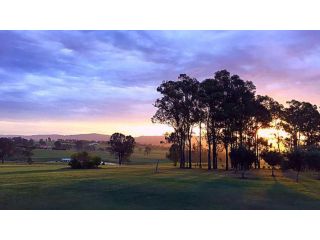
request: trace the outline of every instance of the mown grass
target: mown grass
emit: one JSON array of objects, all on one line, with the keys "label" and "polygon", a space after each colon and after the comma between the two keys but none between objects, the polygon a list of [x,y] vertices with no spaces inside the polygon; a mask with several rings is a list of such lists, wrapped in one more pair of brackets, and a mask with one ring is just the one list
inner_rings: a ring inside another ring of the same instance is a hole
[{"label": "mown grass", "polygon": [[[167,149],[161,148],[153,148],[150,154],[146,155],[144,152],[143,148],[136,148],[130,159],[130,162],[127,164],[149,164],[154,162],[159,159],[163,162],[170,162],[166,158]],[[56,150],[38,149],[33,150],[33,154],[32,158],[35,162],[39,162],[58,161],[62,158],[67,158],[77,151],[75,150]],[[95,155],[101,157],[103,161],[113,162],[117,162],[117,159],[107,151],[96,150],[98,151],[89,151],[90,154]]]},{"label": "mown grass", "polygon": [[302,174],[301,182],[296,183],[294,179],[294,173],[290,172],[284,173],[277,171],[277,178],[272,178],[267,170],[251,171],[244,180],[232,172],[216,171],[209,172],[201,169],[183,170],[176,168],[168,164],[160,164],[160,173],[154,173],[154,164],[118,166],[104,166],[99,169],[85,170],[72,170],[61,164],[36,164],[32,165],[18,164],[5,164],[0,166],[0,209],[320,209],[320,181],[310,174]]}]

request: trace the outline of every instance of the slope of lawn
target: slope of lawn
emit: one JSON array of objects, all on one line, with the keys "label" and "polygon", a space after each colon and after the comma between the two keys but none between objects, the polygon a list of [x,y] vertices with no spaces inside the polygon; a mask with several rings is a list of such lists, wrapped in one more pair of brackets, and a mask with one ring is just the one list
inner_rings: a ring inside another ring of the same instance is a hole
[{"label": "slope of lawn", "polygon": [[201,169],[183,170],[176,168],[168,164],[160,164],[160,173],[154,173],[155,164],[116,166],[104,166],[99,169],[85,170],[72,170],[61,164],[43,164],[30,165],[20,164],[8,164],[0,165],[0,209],[320,209],[320,182],[311,174],[302,174],[300,183],[294,182],[295,174],[291,171],[284,173],[277,171],[277,178],[271,178],[269,170],[253,170],[247,174],[248,179],[239,179],[237,174],[231,171],[227,173],[223,171],[209,172]]}]

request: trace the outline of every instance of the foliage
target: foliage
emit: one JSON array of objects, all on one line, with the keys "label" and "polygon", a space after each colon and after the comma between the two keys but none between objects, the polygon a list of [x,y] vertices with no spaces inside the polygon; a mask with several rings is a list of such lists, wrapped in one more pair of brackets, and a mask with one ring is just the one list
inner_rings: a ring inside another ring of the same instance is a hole
[{"label": "foliage", "polygon": [[168,153],[167,153],[166,157],[172,161],[175,167],[179,161],[180,157],[179,147],[178,144],[172,144],[169,149]]},{"label": "foliage", "polygon": [[289,161],[289,167],[295,171],[297,172],[296,179],[297,183],[299,180],[299,174],[304,168],[306,164],[306,151],[299,149],[297,149],[287,153],[287,157]]},{"label": "foliage", "polygon": [[123,134],[119,133],[115,133],[111,135],[109,142],[110,147],[109,150],[111,154],[113,154],[118,157],[118,162],[120,166],[122,164],[124,160],[129,160],[130,157],[134,150],[135,144],[135,139],[131,136],[126,136]]},{"label": "foliage", "polygon": [[309,169],[317,171],[319,174],[319,180],[320,178],[320,150],[318,149],[313,149],[306,152],[306,154],[305,159],[306,157],[306,162],[308,166]]},{"label": "foliage", "polygon": [[244,174],[246,170],[249,170],[252,166],[252,165],[256,160],[256,156],[252,150],[247,149],[247,148],[242,146],[236,149],[232,149],[230,153],[230,156],[234,166],[235,166],[236,169],[242,170],[242,178],[244,178]]},{"label": "foliage", "polygon": [[84,151],[82,152],[76,153],[71,156],[71,160],[69,163],[70,167],[74,169],[84,169],[97,168],[101,163],[101,158],[97,156],[92,156],[88,154],[89,153]]},{"label": "foliage", "polygon": [[265,161],[266,162],[272,167],[272,176],[274,176],[274,170],[275,166],[280,165],[284,158],[282,154],[280,152],[274,151],[265,151],[260,154],[260,155]]},{"label": "foliage", "polygon": [[13,155],[14,153],[14,142],[9,138],[0,138],[0,156],[2,163],[3,164],[6,158]]}]

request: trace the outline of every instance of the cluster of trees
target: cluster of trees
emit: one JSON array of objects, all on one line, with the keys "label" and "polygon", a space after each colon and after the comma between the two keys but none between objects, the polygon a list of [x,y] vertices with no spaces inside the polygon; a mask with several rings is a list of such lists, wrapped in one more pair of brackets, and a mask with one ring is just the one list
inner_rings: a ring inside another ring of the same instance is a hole
[{"label": "cluster of trees", "polygon": [[[255,95],[256,86],[250,81],[245,81],[237,75],[232,75],[226,70],[222,70],[215,73],[213,77],[200,81],[185,74],[181,74],[176,81],[165,81],[156,89],[161,95],[154,104],[157,109],[151,121],[169,125],[174,131],[166,136],[167,141],[172,143],[168,156],[180,164],[180,168],[192,168],[192,148],[195,128],[199,128],[199,166],[202,167],[202,149],[206,148],[207,158],[207,166],[209,170],[218,168],[218,149],[223,147],[225,154],[225,170],[233,169],[246,170],[252,167],[260,168],[261,152],[273,150],[279,152],[293,152],[303,149],[318,149],[320,137],[320,115],[316,105],[306,102],[301,102],[294,100],[288,102],[286,107],[268,96]],[[267,140],[258,136],[259,129],[270,127],[276,129],[276,146],[270,146]],[[281,129],[288,133],[288,137],[284,138],[280,133]]]},{"label": "cluster of trees", "polygon": [[71,160],[69,163],[70,167],[74,169],[86,169],[97,168],[101,163],[101,158],[98,156],[91,156],[88,152],[84,151],[83,152],[79,152],[74,154],[71,156]]},{"label": "cluster of trees", "polygon": [[2,164],[6,161],[10,159],[25,159],[28,163],[32,164],[32,155],[33,155],[32,151],[34,148],[34,142],[33,140],[29,140],[19,137],[15,137],[13,138],[0,138],[0,157]]},{"label": "cluster of trees", "polygon": [[108,147],[109,152],[117,157],[119,165],[120,165],[125,161],[129,161],[129,159],[134,150],[135,144],[135,139],[131,136],[129,135],[127,136],[121,133],[116,133],[112,134],[108,143],[109,145],[109,149]]}]

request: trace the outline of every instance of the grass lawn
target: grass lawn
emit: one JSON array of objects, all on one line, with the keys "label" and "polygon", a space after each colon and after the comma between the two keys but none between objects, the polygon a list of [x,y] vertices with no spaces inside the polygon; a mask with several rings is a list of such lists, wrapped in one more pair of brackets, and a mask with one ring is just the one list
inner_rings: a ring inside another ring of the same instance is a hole
[{"label": "grass lawn", "polygon": [[221,171],[209,172],[201,169],[183,170],[176,168],[169,164],[160,163],[160,172],[155,174],[153,164],[119,166],[104,166],[99,169],[85,170],[70,170],[66,165],[41,163],[30,165],[8,163],[0,166],[0,209],[320,209],[320,182],[311,174],[304,173],[301,177],[301,182],[295,183],[295,173],[276,171],[277,178],[271,178],[269,170],[253,170],[248,173],[248,179],[242,180],[231,171],[227,172]]}]

